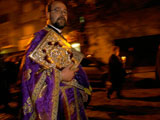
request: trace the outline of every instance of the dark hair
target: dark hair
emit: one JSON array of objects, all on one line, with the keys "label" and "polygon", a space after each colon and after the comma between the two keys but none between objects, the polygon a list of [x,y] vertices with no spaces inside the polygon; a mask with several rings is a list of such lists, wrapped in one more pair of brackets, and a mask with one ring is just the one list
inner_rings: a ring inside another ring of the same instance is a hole
[{"label": "dark hair", "polygon": [[49,2],[47,6],[47,11],[50,12],[51,12],[51,6],[53,2],[54,1],[50,2]]},{"label": "dark hair", "polygon": [[53,0],[49,2],[47,6],[47,11],[50,12],[51,12],[51,10],[53,2],[57,2],[55,1],[60,2],[61,2],[66,5],[67,8],[66,2],[62,1],[64,0],[59,1],[61,0],[57,0],[53,1]]},{"label": "dark hair", "polygon": [[114,46],[113,48],[113,52],[116,52],[118,50],[119,52],[120,48],[119,46]]}]

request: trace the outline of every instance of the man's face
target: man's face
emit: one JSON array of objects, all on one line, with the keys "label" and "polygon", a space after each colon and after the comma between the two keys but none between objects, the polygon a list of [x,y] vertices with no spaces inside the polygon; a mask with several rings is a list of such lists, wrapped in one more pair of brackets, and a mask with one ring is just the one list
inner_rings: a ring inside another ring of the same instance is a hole
[{"label": "man's face", "polygon": [[67,22],[67,9],[65,5],[63,3],[59,2],[53,2],[52,7],[51,5],[50,17],[50,21],[52,25],[60,29],[63,29]]}]

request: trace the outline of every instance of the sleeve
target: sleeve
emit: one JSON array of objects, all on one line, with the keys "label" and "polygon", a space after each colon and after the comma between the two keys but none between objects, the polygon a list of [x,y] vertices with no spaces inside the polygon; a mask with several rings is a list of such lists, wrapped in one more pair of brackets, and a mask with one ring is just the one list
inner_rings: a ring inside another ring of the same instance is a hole
[{"label": "sleeve", "polygon": [[76,74],[75,78],[78,82],[78,83],[84,87],[84,91],[88,94],[91,95],[92,89],[89,82],[87,75],[83,69],[82,70],[82,66],[79,66],[79,70]]},{"label": "sleeve", "polygon": [[[44,35],[40,34],[36,36],[35,37],[32,42],[30,47],[29,48],[26,53],[24,64],[22,70],[22,97],[23,115],[23,120],[34,119],[39,119],[36,117],[43,116],[47,116],[52,112],[50,112],[52,104],[51,99],[52,99],[52,95],[54,76],[54,71],[44,70],[40,65],[33,61],[29,58],[29,54],[33,51],[43,37],[43,36]],[[49,120],[51,119],[45,118]]]}]

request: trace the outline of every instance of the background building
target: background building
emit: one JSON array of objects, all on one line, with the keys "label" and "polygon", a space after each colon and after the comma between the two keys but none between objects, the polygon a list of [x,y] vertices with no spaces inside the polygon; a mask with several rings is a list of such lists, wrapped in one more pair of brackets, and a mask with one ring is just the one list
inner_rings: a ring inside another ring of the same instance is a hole
[{"label": "background building", "polygon": [[[111,53],[111,48],[114,44],[114,40],[118,39],[133,38],[160,34],[160,2],[156,0],[134,0],[130,1],[126,0],[69,0],[62,0],[67,3],[69,10],[69,21],[68,25],[64,31],[64,35],[67,37],[70,42],[76,42],[80,43],[81,47],[81,51],[86,54],[90,54],[102,61],[106,63],[108,62],[108,59]],[[48,1],[46,0],[0,0],[0,36],[0,47],[1,49],[9,47],[10,48],[14,48],[15,51],[19,51],[24,50],[27,45],[29,44],[34,33],[38,31],[45,26],[46,22],[45,13],[45,6]],[[134,39],[130,39],[131,41]]]}]

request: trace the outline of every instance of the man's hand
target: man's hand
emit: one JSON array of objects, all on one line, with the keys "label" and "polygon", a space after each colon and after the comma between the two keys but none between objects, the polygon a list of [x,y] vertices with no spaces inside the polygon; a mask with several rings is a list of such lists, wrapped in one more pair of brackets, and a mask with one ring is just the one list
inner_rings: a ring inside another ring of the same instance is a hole
[{"label": "man's hand", "polygon": [[64,81],[68,82],[72,80],[74,78],[75,74],[79,69],[80,68],[74,69],[76,70],[71,70],[71,69],[73,65],[74,64],[70,64],[70,65],[63,69],[61,73],[62,77],[62,81]]}]

